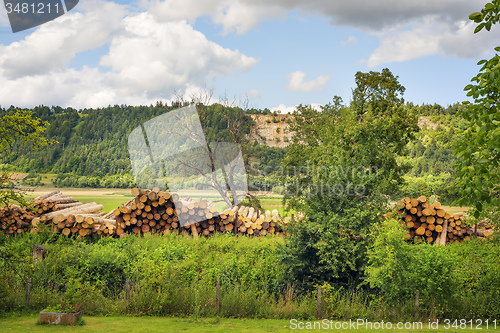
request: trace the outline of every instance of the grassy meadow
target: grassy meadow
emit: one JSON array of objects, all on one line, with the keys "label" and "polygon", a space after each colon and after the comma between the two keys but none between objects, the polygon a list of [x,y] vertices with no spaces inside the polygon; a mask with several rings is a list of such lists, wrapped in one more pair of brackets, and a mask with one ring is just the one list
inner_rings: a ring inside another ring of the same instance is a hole
[{"label": "grassy meadow", "polygon": [[[106,332],[167,332],[171,333],[180,332],[204,332],[209,333],[214,332],[244,332],[253,333],[276,332],[276,333],[293,331],[289,320],[257,319],[200,318],[143,317],[126,317],[122,316],[104,317],[94,317],[84,316],[84,325],[75,327],[65,326],[59,326],[55,327],[36,324],[38,316],[34,315],[14,316],[8,318],[0,319],[0,322],[5,332],[19,333],[30,332],[36,333],[51,332],[93,332],[97,333]],[[423,323],[422,329],[404,329],[400,330],[396,329],[381,329],[376,331],[389,332],[434,332],[438,330],[434,329],[429,329],[427,323]],[[482,332],[497,332],[497,330],[483,326],[480,328]],[[361,333],[374,331],[361,328],[355,330]],[[462,332],[476,331],[468,326],[468,328],[458,330]],[[454,332],[454,330],[446,330],[443,325],[439,325],[439,330]],[[310,332],[319,330],[300,329],[301,332]]]}]

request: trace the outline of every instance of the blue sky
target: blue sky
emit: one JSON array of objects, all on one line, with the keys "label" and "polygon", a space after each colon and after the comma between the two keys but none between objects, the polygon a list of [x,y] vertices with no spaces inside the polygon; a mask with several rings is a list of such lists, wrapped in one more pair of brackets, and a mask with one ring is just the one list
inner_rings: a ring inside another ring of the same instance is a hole
[{"label": "blue sky", "polygon": [[379,71],[388,67],[406,88],[405,100],[420,104],[425,103],[446,105],[466,100],[463,88],[478,71],[477,61],[492,54],[493,48],[499,44],[500,29],[473,34],[474,24],[467,19],[468,14],[481,9],[487,1],[479,0],[352,0],[348,2],[325,0],[152,0],[126,1],[82,0],[73,10],[52,22],[15,34],[11,32],[5,9],[0,9],[0,107],[19,106],[56,105],[80,108],[119,104],[140,105],[172,100],[178,94],[188,99],[212,90],[212,102],[227,99],[236,103],[247,100],[250,107],[276,109],[287,112],[299,104],[326,104],[337,94],[349,103],[355,72]]}]

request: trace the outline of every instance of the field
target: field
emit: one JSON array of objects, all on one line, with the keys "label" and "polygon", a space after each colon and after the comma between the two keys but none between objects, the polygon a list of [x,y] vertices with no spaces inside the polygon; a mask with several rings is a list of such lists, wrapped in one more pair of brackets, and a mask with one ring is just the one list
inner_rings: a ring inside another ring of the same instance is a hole
[{"label": "field", "polygon": [[[167,332],[171,333],[180,332],[247,332],[251,333],[270,332],[286,332],[295,331],[291,327],[289,320],[255,319],[234,319],[206,318],[199,319],[191,318],[147,317],[94,317],[84,316],[84,325],[75,327],[65,326],[60,326],[54,327],[36,324],[37,318],[36,314],[28,316],[14,317],[4,319],[0,319],[4,332],[60,332]],[[371,332],[375,331],[390,332],[436,332],[437,330],[428,328],[428,323],[423,323],[422,329],[404,329],[400,330],[396,329],[368,329],[360,327],[356,332]],[[496,332],[496,330],[484,326],[480,328],[482,332]],[[301,332],[310,332],[322,330],[318,328],[316,330],[300,329]],[[442,324],[438,330],[453,332],[457,330],[445,330]],[[475,331],[469,328],[459,330],[461,332]],[[328,328],[327,330],[338,330]]]}]

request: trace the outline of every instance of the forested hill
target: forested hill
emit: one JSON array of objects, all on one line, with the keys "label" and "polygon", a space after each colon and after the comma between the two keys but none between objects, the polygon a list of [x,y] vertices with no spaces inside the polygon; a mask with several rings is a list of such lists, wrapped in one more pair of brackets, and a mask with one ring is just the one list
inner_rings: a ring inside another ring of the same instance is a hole
[{"label": "forested hill", "polygon": [[[75,176],[98,177],[121,175],[129,175],[119,180],[123,184],[116,184],[116,177],[109,180],[108,186],[128,186],[124,182],[133,182],[128,151],[128,136],[133,129],[146,121],[180,106],[159,104],[148,106],[110,106],[105,108],[77,110],[70,108],[40,106],[33,109],[34,115],[50,123],[46,131],[47,137],[59,142],[34,153],[27,147],[14,146],[10,154],[0,160],[0,169],[15,169],[19,171],[43,173],[71,174]],[[422,177],[429,174],[438,175],[453,172],[452,142],[458,131],[465,128],[462,120],[455,115],[463,105],[457,104],[445,108],[438,105],[416,105],[408,104],[404,107],[411,108],[414,113],[420,117],[422,129],[417,140],[408,145],[409,158],[414,167],[409,175],[416,177]],[[270,114],[269,110],[252,110],[244,112],[241,108],[224,108],[216,103],[207,109],[199,110],[207,141],[237,141],[245,146],[246,161],[256,161],[264,165],[277,166],[284,153],[283,149],[260,144],[256,142],[271,144],[265,140],[252,140],[248,142],[247,138],[258,138],[257,127],[249,114]],[[239,120],[237,137],[227,128],[230,120]],[[8,109],[0,109],[0,116],[16,109],[12,107]],[[275,121],[269,121],[269,129],[276,127]],[[71,184],[88,186],[93,184]],[[265,127],[265,122],[258,125]]]},{"label": "forested hill", "polygon": [[[33,109],[34,115],[50,123],[46,132],[47,137],[59,142],[36,152],[30,151],[29,147],[22,147],[14,146],[12,152],[1,161],[26,171],[61,173],[73,172],[81,175],[102,175],[130,173],[131,169],[128,151],[128,136],[134,128],[151,119],[179,107],[179,105],[169,106],[158,104],[154,106],[112,106],[105,108],[76,110],[71,108],[51,107],[37,107]],[[207,141],[231,141],[232,137],[227,128],[228,117],[225,110],[219,105],[212,105],[209,110],[200,110],[200,116]],[[229,113],[234,117],[242,117],[243,122],[240,128],[241,133],[239,138],[250,131],[251,119],[239,108],[233,108]],[[15,108],[0,111],[1,116]]]}]

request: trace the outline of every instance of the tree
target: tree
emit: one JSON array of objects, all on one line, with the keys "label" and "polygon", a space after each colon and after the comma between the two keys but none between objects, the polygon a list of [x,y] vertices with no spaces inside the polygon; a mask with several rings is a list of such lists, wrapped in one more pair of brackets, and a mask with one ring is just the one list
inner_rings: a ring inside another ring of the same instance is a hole
[{"label": "tree", "polygon": [[[478,65],[482,66],[477,75],[471,79],[471,83],[464,88],[468,96],[474,98],[472,103],[466,102],[467,108],[458,112],[468,123],[460,138],[456,143],[454,153],[459,159],[456,166],[458,171],[457,178],[459,185],[459,199],[454,204],[470,206],[475,208],[474,216],[478,217],[483,209],[483,203],[490,203],[499,199],[500,169],[500,114],[499,110],[500,104],[500,56],[496,53],[491,59],[478,61]],[[475,30],[476,34],[484,28],[489,31],[500,19],[500,0],[494,0],[490,3],[487,3],[481,11],[472,14],[468,17],[478,24]],[[496,47],[495,51],[500,52],[500,47]]]},{"label": "tree", "polygon": [[[27,110],[11,110],[13,111],[0,118],[0,155],[6,156],[9,152],[11,147],[14,142],[20,142],[21,146],[31,144],[33,150],[37,150],[40,146],[45,146],[52,142],[46,139],[43,134],[48,123],[42,121],[38,118],[32,116],[32,112]],[[7,173],[3,171],[0,176],[0,205],[6,205],[11,201],[16,201],[22,205],[26,205],[22,191],[16,190]]]},{"label": "tree", "polygon": [[286,244],[281,250],[282,261],[290,276],[300,281],[309,282],[327,281],[340,284],[356,284],[362,279],[366,260],[366,248],[369,241],[368,234],[370,227],[379,220],[387,205],[387,198],[384,194],[403,183],[402,176],[409,167],[398,163],[398,156],[404,155],[406,145],[418,130],[417,118],[404,109],[402,95],[404,89],[387,68],[382,72],[356,73],[356,87],[353,91],[353,101],[349,108],[343,104],[339,96],[319,111],[309,106],[299,106],[294,113],[294,120],[291,124],[291,130],[295,132],[283,165],[286,201],[293,207],[305,214],[304,220],[291,225]]}]

